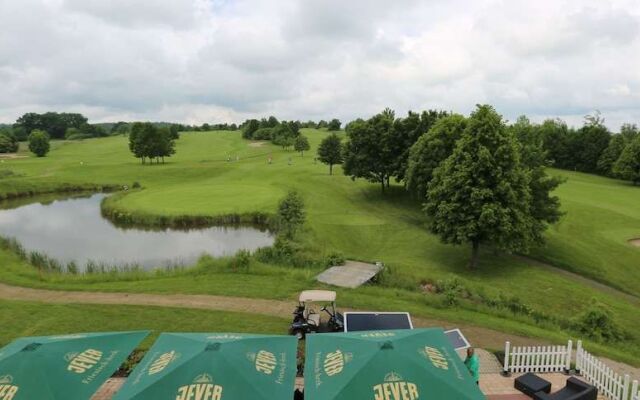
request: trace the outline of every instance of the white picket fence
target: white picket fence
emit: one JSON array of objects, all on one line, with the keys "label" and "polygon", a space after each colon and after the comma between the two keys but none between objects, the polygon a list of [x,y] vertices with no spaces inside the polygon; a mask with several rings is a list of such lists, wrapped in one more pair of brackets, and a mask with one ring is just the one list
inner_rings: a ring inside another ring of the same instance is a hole
[{"label": "white picket fence", "polygon": [[629,375],[620,375],[600,360],[585,350],[582,346],[582,342],[578,340],[576,351],[576,372],[580,374],[584,380],[598,388],[598,392],[611,400],[640,400],[637,389],[638,385],[637,381],[631,383]]},{"label": "white picket fence", "polygon": [[[554,372],[569,372],[571,368],[573,342],[569,340],[566,346],[511,346],[510,342],[506,342],[505,346],[504,373],[520,373],[533,372],[537,373]],[[631,381],[629,375],[622,376],[584,349],[581,341],[577,341],[575,356],[575,369],[582,379],[598,388],[598,392],[610,400],[640,400],[640,386],[637,380]]]},{"label": "white picket fence", "polygon": [[568,371],[570,368],[572,349],[573,344],[570,339],[566,346],[517,346],[511,347],[510,341],[505,343],[505,357],[503,369],[505,373],[515,373],[536,372],[540,373],[549,372],[559,372]]},{"label": "white picket fence", "polygon": [[640,400],[640,390],[639,386],[638,381],[634,381],[632,386],[631,399],[632,400]]}]

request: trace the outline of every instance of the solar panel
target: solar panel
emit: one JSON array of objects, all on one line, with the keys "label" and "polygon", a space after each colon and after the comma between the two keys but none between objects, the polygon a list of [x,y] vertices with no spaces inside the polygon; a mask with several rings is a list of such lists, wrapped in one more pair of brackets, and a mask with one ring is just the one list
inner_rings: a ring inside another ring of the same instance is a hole
[{"label": "solar panel", "polygon": [[344,315],[344,324],[346,332],[379,330],[400,329],[413,329],[412,322],[409,313],[403,312],[346,312]]},{"label": "solar panel", "polygon": [[455,350],[465,349],[470,347],[470,344],[458,328],[446,331],[445,330],[445,334],[448,338]]}]

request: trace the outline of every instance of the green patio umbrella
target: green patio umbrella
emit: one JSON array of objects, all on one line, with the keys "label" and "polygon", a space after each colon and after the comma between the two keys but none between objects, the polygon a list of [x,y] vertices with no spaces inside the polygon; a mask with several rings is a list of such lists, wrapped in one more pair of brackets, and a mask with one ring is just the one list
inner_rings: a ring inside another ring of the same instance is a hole
[{"label": "green patio umbrella", "polygon": [[19,338],[0,350],[0,400],[88,400],[98,389],[118,368],[136,347],[149,333],[145,332],[136,332],[84,333],[54,336]]},{"label": "green patio umbrella", "polygon": [[114,399],[191,400],[227,400],[245,399],[292,400],[296,370],[297,339],[290,336],[277,336],[224,333],[163,333],[134,370]]},{"label": "green patio umbrella", "polygon": [[305,371],[305,400],[336,400],[359,399],[384,400],[476,400],[485,399],[457,354],[441,329],[429,329],[401,330],[354,332],[334,334],[316,334],[307,336]]}]

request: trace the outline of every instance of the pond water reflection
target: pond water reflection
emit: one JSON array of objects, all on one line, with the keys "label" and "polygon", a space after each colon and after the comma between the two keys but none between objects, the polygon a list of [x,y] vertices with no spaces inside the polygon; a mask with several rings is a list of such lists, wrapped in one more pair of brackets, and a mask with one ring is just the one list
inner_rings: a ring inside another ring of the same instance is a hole
[{"label": "pond water reflection", "polygon": [[24,199],[4,202],[0,211],[0,235],[15,238],[29,251],[38,251],[65,264],[74,260],[82,270],[88,261],[112,266],[133,265],[149,268],[192,264],[203,254],[218,256],[234,255],[240,249],[254,250],[260,247],[269,246],[273,243],[274,237],[270,232],[252,227],[243,226],[198,228],[185,231],[173,229],[159,230],[148,230],[132,228],[123,229],[115,226],[101,215],[100,204],[106,194],[99,194],[55,200],[34,197],[26,205]]}]

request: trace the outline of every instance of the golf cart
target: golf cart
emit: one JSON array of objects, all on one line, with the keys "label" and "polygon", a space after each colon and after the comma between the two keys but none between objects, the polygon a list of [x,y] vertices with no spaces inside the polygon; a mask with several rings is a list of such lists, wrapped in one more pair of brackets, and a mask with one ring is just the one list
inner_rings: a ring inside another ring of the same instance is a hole
[{"label": "golf cart", "polygon": [[[335,291],[315,290],[302,291],[299,297],[299,303],[294,312],[293,321],[289,329],[290,334],[294,335],[299,339],[303,339],[308,333],[329,332],[342,332],[344,328],[343,316],[337,312],[335,303],[336,295]],[[321,314],[317,312],[313,307],[315,303],[323,304],[319,310],[327,313],[328,319],[323,323],[321,320]]]}]

